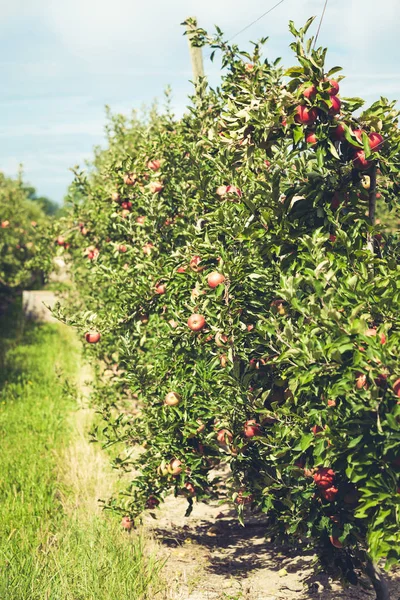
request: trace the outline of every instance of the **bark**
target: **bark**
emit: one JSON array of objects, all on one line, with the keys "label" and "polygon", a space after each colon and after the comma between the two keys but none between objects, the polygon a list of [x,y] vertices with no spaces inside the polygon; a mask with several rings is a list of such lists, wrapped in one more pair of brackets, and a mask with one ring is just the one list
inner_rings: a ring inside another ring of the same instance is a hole
[{"label": "bark", "polygon": [[373,586],[376,593],[376,600],[390,600],[390,593],[387,581],[382,574],[379,568],[375,563],[368,559],[366,567],[366,572],[371,581]]}]

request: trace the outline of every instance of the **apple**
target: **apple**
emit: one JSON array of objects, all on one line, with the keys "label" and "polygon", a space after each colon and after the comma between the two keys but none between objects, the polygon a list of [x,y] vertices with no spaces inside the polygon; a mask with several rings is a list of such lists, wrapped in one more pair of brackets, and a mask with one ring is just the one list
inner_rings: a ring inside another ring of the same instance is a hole
[{"label": "apple", "polygon": [[379,151],[381,148],[384,141],[384,139],[382,135],[376,132],[373,132],[369,134],[369,144],[372,151]]},{"label": "apple", "polygon": [[186,268],[185,266],[181,266],[176,269],[177,273],[184,273],[186,272]]},{"label": "apple", "polygon": [[134,527],[134,520],[127,516],[124,516],[121,521],[121,524],[122,528],[128,531],[132,530]]},{"label": "apple", "polygon": [[135,220],[137,224],[143,225],[145,223],[146,217],[144,216],[137,216]]},{"label": "apple", "polygon": [[227,344],[228,340],[228,336],[227,335],[220,332],[217,332],[214,339],[215,339],[215,342],[218,347],[222,347]]},{"label": "apple", "polygon": [[85,338],[86,342],[93,344],[98,343],[100,340],[101,336],[100,332],[96,331],[91,331],[93,332],[88,332],[85,334]]},{"label": "apple", "polygon": [[65,242],[65,241],[64,237],[60,235],[61,236],[58,236],[56,241],[58,246],[64,246]]},{"label": "apple", "polygon": [[163,189],[163,187],[164,187],[162,183],[157,181],[158,182],[151,182],[149,185],[150,192],[154,194],[156,193],[160,193]]},{"label": "apple", "polygon": [[222,185],[217,187],[216,194],[220,196],[221,197],[225,196],[227,193],[227,189],[228,189],[226,185]]},{"label": "apple", "polygon": [[261,426],[254,420],[249,420],[245,422],[244,427],[244,433],[245,437],[250,438],[262,435]]},{"label": "apple", "polygon": [[332,244],[336,242],[337,236],[333,235],[335,234],[330,234],[329,239],[329,240]]},{"label": "apple", "polygon": [[157,497],[151,496],[147,499],[145,507],[148,509],[153,509],[157,507],[160,503],[160,501],[156,498]]},{"label": "apple", "polygon": [[330,98],[332,106],[330,107],[328,112],[330,116],[334,116],[340,112],[341,107],[341,103],[340,99],[333,95]]},{"label": "apple", "polygon": [[362,373],[358,373],[357,375],[356,382],[356,388],[360,390],[363,389],[368,389],[367,378],[366,374]]},{"label": "apple", "polygon": [[308,132],[305,137],[306,143],[311,145],[314,146],[317,144],[318,140],[314,132]]},{"label": "apple", "polygon": [[205,267],[199,267],[199,265],[201,261],[201,257],[197,255],[196,255],[192,257],[190,261],[190,268],[195,272],[199,272],[203,271]]},{"label": "apple", "polygon": [[152,250],[154,247],[154,245],[150,242],[146,244],[142,247],[143,252],[148,256],[151,255]]},{"label": "apple", "polygon": [[170,392],[168,393],[167,393],[164,399],[164,404],[168,405],[169,406],[178,406],[181,401],[181,397],[178,393],[174,392]]},{"label": "apple", "polygon": [[188,494],[193,496],[196,493],[195,488],[193,484],[189,482],[187,482],[184,484],[184,488],[185,490]]},{"label": "apple", "polygon": [[369,190],[370,188],[370,177],[367,175],[363,175],[361,180],[361,184],[364,189]]},{"label": "apple", "polygon": [[206,323],[204,316],[203,316],[199,314],[192,314],[189,318],[187,322],[188,327],[193,331],[197,332],[203,329]]},{"label": "apple", "polygon": [[111,200],[114,202],[119,203],[121,199],[121,195],[117,192],[113,192],[111,195]]},{"label": "apple", "polygon": [[228,362],[228,356],[225,354],[223,354],[219,356],[220,364],[222,368],[225,368],[227,366]]},{"label": "apple", "polygon": [[323,431],[323,429],[322,427],[318,425],[314,425],[311,429],[312,433],[316,436]]},{"label": "apple", "polygon": [[245,495],[247,491],[243,488],[238,491],[238,493],[235,502],[239,505],[246,505],[252,503],[254,499],[253,495],[249,494],[250,495]]},{"label": "apple", "polygon": [[365,152],[364,151],[360,149],[355,152],[353,162],[355,168],[359,170],[365,170],[369,169],[372,165],[372,162],[367,160],[365,156]]},{"label": "apple", "polygon": [[295,118],[296,122],[300,123],[304,125],[309,125],[314,124],[318,117],[318,112],[316,108],[309,108],[300,104],[296,109],[296,114]]},{"label": "apple", "polygon": [[130,172],[128,173],[126,173],[123,177],[124,184],[129,186],[133,186],[136,182],[136,176],[134,173]]},{"label": "apple", "polygon": [[248,72],[253,72],[254,68],[254,64],[250,63],[246,63],[245,66],[245,71]]},{"label": "apple", "polygon": [[8,227],[10,224],[11,223],[7,220],[5,220],[1,222],[1,228],[3,228],[3,229]]},{"label": "apple", "polygon": [[233,441],[233,435],[229,430],[225,429],[222,429],[217,432],[217,441],[219,444],[226,445],[231,444]]},{"label": "apple", "polygon": [[393,385],[393,390],[396,396],[400,398],[400,378],[396,380]]},{"label": "apple", "polygon": [[155,292],[160,295],[161,295],[165,294],[167,289],[165,284],[160,284],[160,283],[155,286]]},{"label": "apple", "polygon": [[132,202],[128,201],[125,201],[121,203],[121,207],[126,210],[131,210],[132,206]]},{"label": "apple", "polygon": [[314,99],[317,93],[317,88],[314,86],[316,85],[312,85],[308,87],[303,91],[303,96],[309,100],[310,100]]},{"label": "apple", "polygon": [[225,281],[225,276],[218,272],[214,271],[208,275],[207,280],[209,287],[214,288],[221,284]]},{"label": "apple", "polygon": [[329,537],[331,543],[335,548],[342,549],[343,547],[343,545],[337,537],[331,536],[330,535],[330,539]]},{"label": "apple", "polygon": [[336,400],[328,399],[327,401],[327,405],[330,407],[335,407],[336,405]]},{"label": "apple", "polygon": [[329,95],[332,96],[336,96],[339,92],[339,83],[335,80],[329,80],[331,87],[328,91]]},{"label": "apple", "polygon": [[147,166],[150,170],[154,171],[154,172],[160,169],[161,164],[160,160],[156,159],[148,161]]},{"label": "apple", "polygon": [[196,419],[196,421],[199,425],[198,430],[197,428],[196,433],[202,433],[205,429],[205,425],[201,419]]},{"label": "apple", "polygon": [[314,481],[318,488],[326,489],[331,488],[333,484],[335,476],[335,472],[331,468],[327,467],[319,467],[313,475]]},{"label": "apple", "polygon": [[336,127],[332,132],[332,136],[334,140],[339,141],[344,141],[345,139],[345,128],[343,124],[342,123],[338,123]]},{"label": "apple", "polygon": [[334,487],[330,487],[330,488],[323,489],[321,490],[321,494],[323,497],[325,499],[330,502],[333,502],[338,492],[338,489]]},{"label": "apple", "polygon": [[[37,222],[35,221],[31,221],[31,225],[32,227],[36,227],[37,226]],[[9,223],[8,221],[7,223]]]},{"label": "apple", "polygon": [[125,253],[127,252],[127,248],[126,245],[123,244],[118,247],[118,251],[121,253]]},{"label": "apple", "polygon": [[376,328],[369,328],[365,331],[364,335],[368,337],[373,337],[377,335],[377,331]]},{"label": "apple", "polygon": [[129,216],[130,212],[128,209],[123,209],[121,212],[121,217],[123,218],[127,218]]},{"label": "apple", "polygon": [[182,462],[178,459],[172,459],[169,463],[168,468],[168,472],[175,477],[182,473]]}]

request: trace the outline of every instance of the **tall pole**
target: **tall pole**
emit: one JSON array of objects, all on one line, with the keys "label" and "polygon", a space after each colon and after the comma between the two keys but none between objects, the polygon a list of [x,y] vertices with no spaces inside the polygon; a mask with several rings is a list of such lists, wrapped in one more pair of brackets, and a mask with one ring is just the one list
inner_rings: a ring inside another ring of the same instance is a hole
[{"label": "tall pole", "polygon": [[191,17],[186,20],[186,27],[190,54],[192,67],[193,79],[194,83],[197,83],[200,77],[205,77],[202,52],[202,50],[200,47],[196,47],[192,45],[192,40],[194,36],[194,31],[197,27],[197,21],[196,17]]}]

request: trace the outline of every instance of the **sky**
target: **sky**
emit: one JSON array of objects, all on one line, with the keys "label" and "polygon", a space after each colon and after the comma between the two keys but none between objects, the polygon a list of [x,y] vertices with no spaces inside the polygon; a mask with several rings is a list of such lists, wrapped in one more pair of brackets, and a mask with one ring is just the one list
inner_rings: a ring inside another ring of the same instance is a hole
[{"label": "sky", "polygon": [[[182,113],[192,89],[190,58],[181,23],[188,16],[196,16],[200,26],[212,32],[216,23],[229,38],[273,6],[278,0],[153,0],[146,2],[133,0],[0,0],[0,59],[1,79],[0,108],[0,170],[14,177],[22,163],[25,180],[35,187],[38,193],[61,203],[72,178],[71,167],[81,165],[92,156],[93,146],[104,144],[105,104],[114,112],[128,113],[158,98],[162,101],[165,86],[171,86],[173,105],[178,115]],[[329,48],[327,67],[341,65],[347,78],[341,85],[342,95],[363,97],[370,103],[382,95],[392,99],[400,98],[400,1],[393,0],[329,0],[318,43]],[[287,21],[292,20],[301,27],[309,16],[321,16],[324,0],[284,0],[283,4],[234,39],[243,48],[248,48],[248,41],[270,36],[265,52],[268,59],[282,57],[287,68],[295,64],[288,46],[292,40]],[[205,51],[205,72],[211,83],[218,83],[218,60],[211,64]],[[315,33],[318,20],[311,31]]]}]

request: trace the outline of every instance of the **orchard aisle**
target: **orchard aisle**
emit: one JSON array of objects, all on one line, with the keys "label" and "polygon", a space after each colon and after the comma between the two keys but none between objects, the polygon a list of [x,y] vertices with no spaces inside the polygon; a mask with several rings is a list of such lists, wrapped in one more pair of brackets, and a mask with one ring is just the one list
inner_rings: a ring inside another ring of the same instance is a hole
[{"label": "orchard aisle", "polygon": [[111,491],[115,478],[105,454],[89,442],[88,431],[93,418],[92,411],[81,406],[84,383],[88,374],[81,366],[79,345],[72,331],[59,325],[24,325],[20,319],[20,305],[15,305],[9,314],[1,319],[0,428],[0,600],[42,600],[46,599],[73,600],[122,600],[160,598],[166,593],[160,578],[161,563],[148,550],[148,544],[140,534],[128,535],[120,529],[119,521],[102,512],[97,500]]}]

